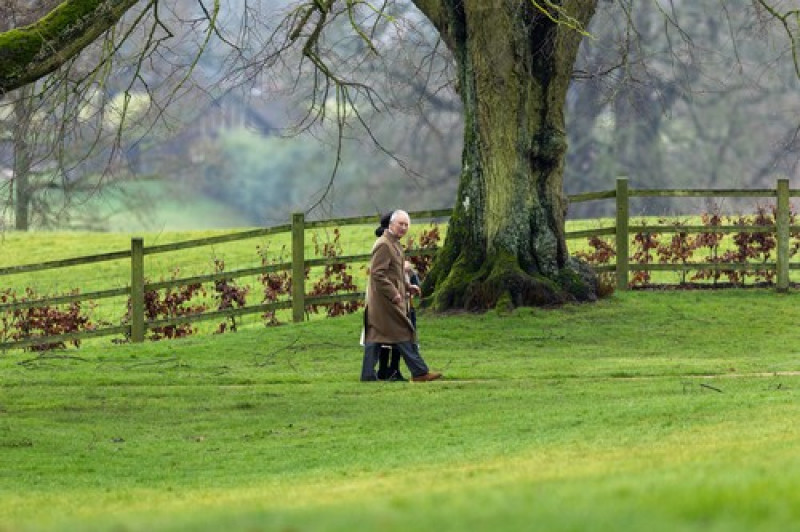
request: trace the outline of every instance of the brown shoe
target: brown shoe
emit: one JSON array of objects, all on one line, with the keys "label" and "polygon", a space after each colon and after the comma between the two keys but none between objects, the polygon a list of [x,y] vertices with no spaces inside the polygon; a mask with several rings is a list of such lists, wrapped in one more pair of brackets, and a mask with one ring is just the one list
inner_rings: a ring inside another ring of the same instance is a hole
[{"label": "brown shoe", "polygon": [[439,379],[443,376],[442,373],[434,372],[430,372],[423,375],[412,377],[412,381],[417,382],[426,382],[435,380]]}]

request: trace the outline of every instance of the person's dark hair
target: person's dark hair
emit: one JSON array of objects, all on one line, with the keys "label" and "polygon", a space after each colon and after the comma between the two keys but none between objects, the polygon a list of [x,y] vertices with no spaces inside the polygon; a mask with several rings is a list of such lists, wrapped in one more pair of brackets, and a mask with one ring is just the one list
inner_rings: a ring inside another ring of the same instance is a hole
[{"label": "person's dark hair", "polygon": [[389,226],[391,218],[394,212],[395,211],[391,211],[381,216],[380,221],[380,225],[375,231],[375,236],[380,237]]}]

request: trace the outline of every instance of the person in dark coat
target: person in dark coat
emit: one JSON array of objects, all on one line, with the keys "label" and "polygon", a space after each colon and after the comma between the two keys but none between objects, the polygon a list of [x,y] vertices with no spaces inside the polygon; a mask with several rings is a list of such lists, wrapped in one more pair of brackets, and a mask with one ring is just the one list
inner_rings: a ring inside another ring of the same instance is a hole
[{"label": "person in dark coat", "polygon": [[[421,289],[421,283],[418,272],[414,270],[413,266],[409,261],[405,261],[404,266],[407,282],[413,286]],[[409,318],[415,330],[417,329],[416,316],[416,310],[414,306],[413,297],[409,299]]]},{"label": "person in dark coat", "polygon": [[399,241],[406,235],[410,226],[410,218],[405,211],[397,210],[381,218],[381,226],[376,229],[377,240],[373,246],[365,310],[364,353],[361,376],[361,381],[374,381],[379,379],[374,367],[379,360],[382,346],[388,346],[402,357],[411,374],[411,381],[424,382],[442,378],[442,373],[431,372],[415,347],[416,341],[416,331],[408,316],[408,295],[419,294],[419,287],[411,285],[407,280],[404,269],[404,250]]}]

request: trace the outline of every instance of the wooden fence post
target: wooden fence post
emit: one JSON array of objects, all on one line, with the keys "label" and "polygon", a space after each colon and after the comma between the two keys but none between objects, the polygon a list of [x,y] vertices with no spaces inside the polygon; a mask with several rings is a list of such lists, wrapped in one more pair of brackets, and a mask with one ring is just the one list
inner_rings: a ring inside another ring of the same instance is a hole
[{"label": "wooden fence post", "polygon": [[304,219],[304,214],[300,212],[298,213],[293,213],[291,222],[292,224],[292,313],[294,322],[303,322],[305,310],[304,300],[305,292],[304,235],[305,228]]},{"label": "wooden fence post", "polygon": [[132,342],[142,342],[144,339],[144,251],[143,238],[134,236],[131,240],[131,323],[130,337]]},{"label": "wooden fence post", "polygon": [[790,220],[789,179],[778,179],[777,184],[776,227],[777,249],[777,282],[776,287],[778,292],[787,292],[789,285],[789,262]]},{"label": "wooden fence post", "polygon": [[628,289],[629,267],[629,209],[628,180],[625,176],[616,179],[616,268],[617,290],[624,291]]}]

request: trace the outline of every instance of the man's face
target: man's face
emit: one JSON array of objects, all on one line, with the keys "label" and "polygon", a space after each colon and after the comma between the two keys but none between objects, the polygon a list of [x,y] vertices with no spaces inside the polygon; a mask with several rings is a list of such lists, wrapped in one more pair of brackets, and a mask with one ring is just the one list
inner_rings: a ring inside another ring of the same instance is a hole
[{"label": "man's face", "polygon": [[400,213],[396,216],[389,226],[390,230],[399,238],[403,238],[408,231],[410,226],[410,222],[409,217],[405,214]]}]

